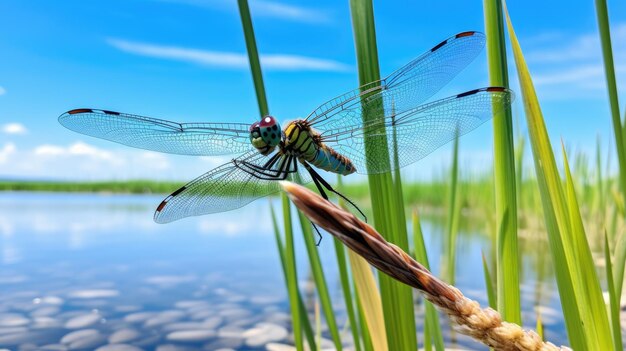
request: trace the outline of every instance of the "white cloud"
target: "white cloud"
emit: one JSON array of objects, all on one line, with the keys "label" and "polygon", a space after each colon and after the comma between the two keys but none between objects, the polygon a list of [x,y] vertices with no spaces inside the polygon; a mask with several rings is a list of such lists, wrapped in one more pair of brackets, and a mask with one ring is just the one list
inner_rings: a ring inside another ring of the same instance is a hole
[{"label": "white cloud", "polygon": [[166,155],[160,153],[149,151],[144,151],[139,156],[143,161],[151,164],[154,169],[159,170],[165,170],[171,167],[169,160]]},{"label": "white cloud", "polygon": [[[7,123],[2,126],[2,132],[6,133],[7,134],[24,134],[28,131],[27,130],[24,125],[23,125],[19,123]],[[1,92],[0,90],[0,94],[1,96]]]},{"label": "white cloud", "polygon": [[15,144],[11,143],[6,143],[0,150],[0,164],[6,163],[11,155],[15,153],[16,152],[16,148]]},{"label": "white cloud", "polygon": [[45,144],[39,146],[34,149],[34,155],[44,157],[74,156],[83,156],[89,158],[103,160],[113,160],[113,156],[110,152],[102,150],[82,142],[77,142],[67,147],[65,147],[54,145]]},{"label": "white cloud", "polygon": [[[530,37],[531,48],[526,55],[533,71],[533,81],[538,86],[549,86],[550,90],[545,94],[555,97],[571,98],[576,96],[587,97],[596,97],[596,95],[588,95],[590,91],[603,92],[606,88],[605,74],[602,55],[601,45],[598,33],[588,33],[577,36],[550,33],[550,35],[540,36],[542,40],[534,40]],[[619,77],[626,75],[626,66],[622,63],[626,58],[626,22],[612,28],[612,41],[616,74],[618,75],[618,82],[625,81]],[[606,96],[597,93],[597,97]]]},{"label": "white cloud", "polygon": [[[137,55],[172,60],[193,63],[208,66],[241,69],[248,69],[249,65],[247,55],[239,53],[203,50],[173,46],[168,46],[137,42],[118,39],[107,39],[108,43],[119,50]],[[265,69],[288,71],[349,71],[351,67],[337,61],[295,55],[275,54],[260,55],[261,63]]]},{"label": "white cloud", "polygon": [[[561,35],[550,35],[551,40],[546,39],[541,41],[548,47],[531,51],[525,56],[529,62],[548,63],[558,63],[578,61],[601,60],[602,56],[601,46],[599,34],[594,32],[585,34],[579,36]],[[613,27],[611,33],[613,50],[615,56],[620,56],[626,53],[626,47],[623,42],[626,42],[626,22]],[[535,41],[531,37],[531,41]]]},{"label": "white cloud", "polygon": [[0,95],[4,95],[6,93],[6,89],[1,86],[0,87]]},{"label": "white cloud", "polygon": [[[254,0],[249,3],[251,13],[256,17],[274,18],[299,22],[317,23],[328,22],[330,19],[327,13],[319,10],[306,7],[296,6],[273,1],[259,0]],[[160,0],[166,2],[188,5],[205,8],[224,10],[233,12],[237,12],[237,5],[235,0]]]},{"label": "white cloud", "polygon": [[34,151],[34,154],[38,156],[57,156],[62,155],[67,152],[65,151],[67,150],[62,147],[53,145],[41,145],[37,147],[36,147]]},{"label": "white cloud", "polygon": [[[600,64],[585,64],[553,73],[542,73],[533,75],[533,82],[538,85],[546,85],[570,83],[580,84],[580,87],[585,88],[590,88],[594,89],[606,87],[604,67]],[[617,65],[615,68],[617,74],[626,72],[626,65]]]},{"label": "white cloud", "polygon": [[194,173],[187,175],[180,173],[179,168],[173,167],[170,156],[149,151],[123,148],[112,150],[106,150],[84,142],[80,141],[66,145],[42,144],[27,150],[22,149],[18,151],[14,144],[8,143],[3,148],[0,144],[0,164],[10,162],[12,167],[0,167],[0,177],[35,178],[54,178],[84,180],[89,179],[153,179],[192,178],[195,173],[199,174],[206,171],[206,167],[195,158],[189,158]]},{"label": "white cloud", "polygon": [[329,20],[328,16],[324,12],[317,10],[289,5],[271,1],[251,1],[251,12],[259,16],[272,17],[304,22],[325,22]]}]

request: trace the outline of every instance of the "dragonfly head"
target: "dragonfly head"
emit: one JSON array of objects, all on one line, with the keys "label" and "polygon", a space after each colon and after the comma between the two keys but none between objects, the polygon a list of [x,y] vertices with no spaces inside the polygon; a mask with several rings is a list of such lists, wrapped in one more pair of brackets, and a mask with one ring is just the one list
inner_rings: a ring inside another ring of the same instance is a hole
[{"label": "dragonfly head", "polygon": [[259,122],[253,123],[250,128],[250,140],[252,144],[261,154],[266,155],[271,153],[281,140],[282,132],[279,123],[271,116],[266,116]]}]

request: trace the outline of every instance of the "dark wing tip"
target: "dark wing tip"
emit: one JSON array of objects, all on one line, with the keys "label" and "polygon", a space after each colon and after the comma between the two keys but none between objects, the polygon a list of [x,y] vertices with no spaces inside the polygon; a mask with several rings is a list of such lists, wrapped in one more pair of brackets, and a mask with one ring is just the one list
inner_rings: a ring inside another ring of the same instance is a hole
[{"label": "dark wing tip", "polygon": [[430,51],[433,52],[437,50],[450,42],[455,39],[458,39],[466,37],[473,37],[484,38],[484,34],[480,32],[476,31],[466,31],[456,34],[456,35],[445,40],[441,42],[432,48]]},{"label": "dark wing tip", "polygon": [[482,89],[488,92],[494,92],[505,93],[509,98],[509,102],[512,103],[515,99],[515,93],[510,89],[505,87],[493,86],[491,87],[484,88]]},{"label": "dark wing tip", "polygon": [[430,51],[433,52],[445,45],[448,41],[448,39],[447,39],[443,41],[438,44],[431,49]]},{"label": "dark wing tip", "polygon": [[455,35],[455,38],[469,37],[474,36],[482,36],[484,35],[480,32],[474,31],[464,31],[466,32],[462,32]]},{"label": "dark wing tip", "polygon": [[162,211],[166,206],[168,202],[172,197],[171,195],[170,195],[159,204],[156,209],[153,218],[154,222],[161,224],[167,223],[172,221],[164,219],[161,215]]},{"label": "dark wing tip", "polygon": [[471,95],[476,94],[480,92],[496,92],[507,93],[512,96],[514,95],[512,91],[509,89],[504,87],[492,86],[494,87],[490,87],[475,89],[465,92],[456,95],[457,98],[460,98]]},{"label": "dark wing tip", "polygon": [[457,98],[461,98],[467,96],[475,94],[481,91],[481,89],[474,89],[469,91],[461,93],[456,96]]},{"label": "dark wing tip", "polygon": [[161,224],[168,223],[173,221],[173,219],[166,219],[161,217],[162,212],[170,200],[182,192],[186,189],[186,186],[183,186],[175,191],[170,195],[163,200],[157,207],[155,211],[154,216],[153,218],[155,222]]},{"label": "dark wing tip", "polygon": [[488,87],[484,90],[491,92],[505,92],[510,91],[507,88],[503,87]]},{"label": "dark wing tip", "polygon": [[71,116],[86,113],[93,113],[94,111],[93,109],[85,108],[79,108],[77,109],[73,109],[66,112],[60,115],[58,118],[59,123],[60,123],[65,126],[65,121]]},{"label": "dark wing tip", "polygon": [[93,109],[83,108],[78,108],[80,109],[75,109],[67,111],[65,114],[74,115],[74,114],[87,113],[91,113],[95,111]]}]

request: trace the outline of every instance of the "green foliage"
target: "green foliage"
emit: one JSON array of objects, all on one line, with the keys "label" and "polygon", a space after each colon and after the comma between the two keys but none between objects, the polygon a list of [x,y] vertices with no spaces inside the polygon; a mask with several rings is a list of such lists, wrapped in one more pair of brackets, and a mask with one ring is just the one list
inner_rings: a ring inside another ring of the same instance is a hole
[{"label": "green foliage", "polygon": [[[498,308],[504,319],[510,322],[521,324],[521,303],[519,287],[519,261],[517,237],[517,211],[516,188],[515,155],[513,137],[513,124],[510,108],[493,116],[494,132],[494,162],[495,184],[496,226],[501,234],[497,236],[497,261],[496,259]],[[487,40],[487,54],[489,67],[490,85],[508,87],[508,71],[501,0],[484,0],[485,25]]]},{"label": "green foliage", "polygon": [[[269,205],[270,209],[274,233],[279,255],[287,290],[289,290],[289,282],[288,269],[286,266],[286,249],[281,238],[280,230],[273,206]],[[296,298],[299,310],[299,314],[303,328],[310,350],[317,350],[315,338],[311,324],[307,316],[307,311],[300,293],[298,289]]]},{"label": "green foliage", "polygon": [[284,194],[280,197],[282,198],[283,214],[283,220],[285,235],[285,263],[289,300],[292,317],[292,325],[294,336],[294,341],[298,351],[303,351],[304,349],[302,337],[302,331],[301,312],[298,304],[299,296],[297,272],[294,245],[294,241],[292,227],[292,223],[290,207],[290,203],[286,195]]},{"label": "green foliage", "polygon": [[359,330],[359,325],[357,321],[357,316],[355,311],[353,295],[352,294],[352,290],[350,286],[350,280],[348,272],[348,268],[344,245],[337,239],[333,237],[333,242],[335,249],[338,264],[340,281],[341,283],[344,300],[352,334],[354,345],[356,351],[362,351]]},{"label": "green foliage", "polygon": [[[413,308],[412,292],[410,288],[399,283],[385,275],[379,275],[380,286],[389,350],[413,350],[417,348]],[[406,224],[398,214],[404,214],[403,203],[397,199],[398,193],[394,189],[394,182],[390,172],[380,174],[373,174],[368,176],[374,223],[379,232],[385,233],[387,240],[408,251],[408,241],[406,233]],[[376,35],[372,0],[350,0],[350,5],[359,76],[359,84],[363,85],[380,80]],[[372,145],[366,133],[365,140],[365,149],[366,157],[391,162],[387,145]],[[363,113],[366,123],[384,119],[384,116]]]},{"label": "green foliage", "polygon": [[456,243],[458,234],[461,208],[461,203],[459,198],[459,169],[458,171],[459,157],[459,139],[457,135],[454,141],[452,163],[450,176],[451,182],[449,190],[448,217],[447,231],[446,240],[447,238],[446,253],[447,261],[445,265],[445,270],[447,279],[450,284],[454,285],[455,281],[456,251]]},{"label": "green foliage", "polygon": [[507,22],[523,98],[535,166],[544,213],[551,253],[554,265],[561,302],[569,338],[573,348],[579,350],[613,350],[602,294],[582,222],[567,159],[564,154],[567,183],[565,189],[557,168],[541,110],[529,72],[518,41],[507,13]]},{"label": "green foliage", "polygon": [[595,0],[596,12],[602,48],[603,60],[609,98],[611,115],[618,159],[620,188],[622,193],[622,197],[626,200],[626,144],[624,144],[624,126],[621,121],[615,72],[610,34],[608,13],[606,0]]},{"label": "green foliage", "polygon": [[490,307],[495,308],[497,305],[497,297],[496,293],[489,268],[484,253],[482,254],[483,270],[484,276],[486,289],[489,303]]},{"label": "green foliage", "polygon": [[[444,351],[445,348],[438,313],[434,306],[428,301],[424,300],[425,312],[424,341],[424,347],[426,350],[430,350],[432,344],[434,344],[436,351]],[[420,222],[417,211],[415,211],[412,218],[413,224],[414,244],[415,256],[416,260],[430,270],[427,251],[426,250],[424,238],[422,231]]]},{"label": "green foliage", "polygon": [[309,260],[318,294],[330,333],[333,339],[336,351],[342,351],[342,344],[334,313],[332,304],[319,254],[316,246],[314,237],[317,235],[313,233],[311,224],[307,218],[300,212],[298,212],[300,224]]},{"label": "green foliage", "polygon": [[0,191],[29,191],[68,192],[100,192],[141,194],[150,193],[169,193],[183,186],[184,182],[172,182],[148,180],[110,181],[86,182],[44,181],[10,181],[0,181]]},{"label": "green foliage", "polygon": [[614,350],[623,350],[622,338],[621,335],[619,294],[617,296],[614,284],[612,263],[611,260],[611,252],[609,246],[608,236],[605,233],[604,249],[606,265],[607,286],[609,297],[609,308],[611,323],[611,327],[613,338]]}]

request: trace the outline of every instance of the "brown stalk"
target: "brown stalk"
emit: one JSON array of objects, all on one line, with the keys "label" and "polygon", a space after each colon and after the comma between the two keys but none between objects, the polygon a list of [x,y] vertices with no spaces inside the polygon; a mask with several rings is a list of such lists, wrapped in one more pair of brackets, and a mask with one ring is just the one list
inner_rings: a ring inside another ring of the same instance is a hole
[{"label": "brown stalk", "polygon": [[459,331],[497,350],[525,351],[548,350],[571,350],[566,347],[558,347],[551,343],[542,341],[538,334],[530,330],[525,330],[516,324],[504,322],[498,312],[490,308],[481,308],[479,303],[464,296],[461,291],[437,278],[428,270],[400,248],[388,242],[372,227],[351,214],[302,186],[288,182],[281,182],[283,188],[293,202],[310,220],[341,240],[344,244],[382,272],[420,291],[426,299],[448,315]]}]

